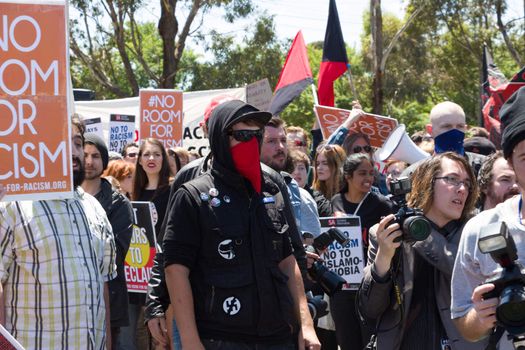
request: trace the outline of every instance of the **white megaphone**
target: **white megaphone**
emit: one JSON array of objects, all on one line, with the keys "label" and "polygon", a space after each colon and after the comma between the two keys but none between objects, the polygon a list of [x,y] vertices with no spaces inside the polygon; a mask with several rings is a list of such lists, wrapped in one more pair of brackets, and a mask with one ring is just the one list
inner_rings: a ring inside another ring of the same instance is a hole
[{"label": "white megaphone", "polygon": [[409,164],[415,163],[430,156],[429,154],[418,147],[410,138],[406,132],[405,124],[400,124],[392,132],[382,146],[378,153],[378,157],[380,161],[384,162],[388,160],[392,160],[403,161]]}]

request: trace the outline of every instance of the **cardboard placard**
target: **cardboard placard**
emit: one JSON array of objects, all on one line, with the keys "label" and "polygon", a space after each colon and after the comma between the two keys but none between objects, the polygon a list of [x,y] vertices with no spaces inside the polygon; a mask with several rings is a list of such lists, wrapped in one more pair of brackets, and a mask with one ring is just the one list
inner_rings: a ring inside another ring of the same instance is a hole
[{"label": "cardboard placard", "polygon": [[69,60],[68,49],[67,9],[64,1],[29,3],[19,1],[15,3],[0,2],[0,160],[0,182],[6,187],[7,195],[2,199],[6,201],[68,198],[73,196],[70,124],[68,105]]},{"label": "cardboard placard", "polygon": [[127,285],[128,292],[143,293],[147,293],[147,288],[148,282],[151,276],[151,271],[153,267],[153,262],[156,252],[156,237],[151,206],[150,202],[131,201],[133,209],[135,222],[130,246],[125,259],[124,268],[125,277]]},{"label": "cardboard placard", "polygon": [[135,136],[135,115],[130,115],[110,114],[109,131],[109,151],[112,151],[120,153],[123,148],[128,144],[134,142]]},{"label": "cardboard placard", "polygon": [[[366,113],[352,123],[351,127],[349,129],[349,134],[359,132],[365,134],[369,137],[371,145],[375,147],[381,147],[392,131],[397,127],[398,123],[396,119],[384,116]],[[350,115],[351,111],[337,108],[315,105],[314,110],[317,116],[323,135],[325,139],[329,137]]]},{"label": "cardboard placard", "polygon": [[246,101],[250,104],[262,111],[267,111],[270,105],[273,94],[269,82],[267,78],[263,79],[247,85],[246,88]]},{"label": "cardboard placard", "polygon": [[151,138],[155,138],[161,141],[166,149],[173,147],[182,147],[183,115],[183,98],[182,91],[168,90],[140,90],[140,139]]},{"label": "cardboard placard", "polygon": [[362,235],[360,219],[358,216],[348,216],[344,217],[319,217],[322,233],[333,227],[337,228],[343,232],[345,236],[349,238],[350,242],[347,246],[343,247],[336,241],[329,245],[327,250],[322,257],[327,268],[345,279],[347,283],[342,289],[349,290],[357,290],[363,277],[364,261],[363,256]]}]

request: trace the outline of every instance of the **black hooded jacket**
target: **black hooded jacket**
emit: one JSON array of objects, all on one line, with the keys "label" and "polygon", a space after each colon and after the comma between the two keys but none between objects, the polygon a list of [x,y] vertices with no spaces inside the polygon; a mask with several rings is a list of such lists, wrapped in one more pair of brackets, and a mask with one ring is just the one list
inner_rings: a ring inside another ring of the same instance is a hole
[{"label": "black hooded jacket", "polygon": [[240,121],[244,111],[231,109],[228,102],[217,107],[213,113],[221,115],[210,118],[209,136],[213,159],[210,171],[183,185],[175,194],[168,215],[164,244],[165,265],[178,264],[186,266],[190,271],[189,277],[192,289],[197,327],[201,338],[219,339],[252,343],[273,343],[290,340],[297,325],[290,293],[287,286],[287,277],[278,269],[278,264],[292,253],[289,235],[289,225],[283,212],[287,193],[282,193],[277,185],[263,172],[261,193],[256,192],[248,181],[236,172],[231,155],[227,131],[232,125]]}]

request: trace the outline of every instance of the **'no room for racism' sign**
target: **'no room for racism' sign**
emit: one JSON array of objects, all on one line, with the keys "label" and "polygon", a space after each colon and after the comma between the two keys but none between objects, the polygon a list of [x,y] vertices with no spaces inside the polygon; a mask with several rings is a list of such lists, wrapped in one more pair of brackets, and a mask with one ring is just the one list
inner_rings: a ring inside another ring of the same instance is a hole
[{"label": "'no room for racism' sign", "polygon": [[182,147],[183,111],[183,96],[181,91],[169,90],[140,90],[140,139],[151,138],[155,138],[162,141],[166,149],[173,147]]},{"label": "'no room for racism' sign", "polygon": [[72,186],[68,102],[68,57],[66,11],[64,2],[56,1],[25,2],[20,0],[16,3],[0,2],[0,181],[7,189],[7,195],[3,200],[43,199],[72,197]]}]

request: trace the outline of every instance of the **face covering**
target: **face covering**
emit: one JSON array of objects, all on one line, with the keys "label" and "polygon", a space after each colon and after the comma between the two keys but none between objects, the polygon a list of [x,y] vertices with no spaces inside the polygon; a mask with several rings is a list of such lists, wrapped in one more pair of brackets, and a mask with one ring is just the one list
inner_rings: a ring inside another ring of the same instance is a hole
[{"label": "face covering", "polygon": [[437,154],[446,152],[451,151],[464,156],[463,140],[464,140],[465,133],[457,129],[452,129],[448,131],[441,134],[434,139],[435,147],[435,153]]},{"label": "face covering", "polygon": [[249,180],[255,190],[259,193],[261,193],[261,176],[259,143],[254,136],[250,141],[240,143],[230,148],[230,150],[235,168],[242,176]]}]

